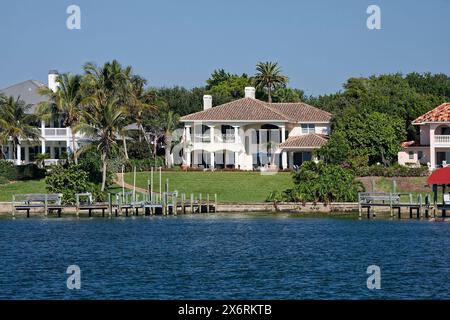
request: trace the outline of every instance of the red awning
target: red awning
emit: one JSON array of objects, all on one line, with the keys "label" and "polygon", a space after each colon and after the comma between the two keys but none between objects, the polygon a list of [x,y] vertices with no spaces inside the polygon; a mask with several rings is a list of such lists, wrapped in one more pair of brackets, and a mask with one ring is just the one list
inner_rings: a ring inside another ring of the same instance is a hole
[{"label": "red awning", "polygon": [[433,185],[434,184],[439,185],[450,184],[450,167],[446,167],[437,170],[432,173],[429,177],[427,181],[429,185]]}]

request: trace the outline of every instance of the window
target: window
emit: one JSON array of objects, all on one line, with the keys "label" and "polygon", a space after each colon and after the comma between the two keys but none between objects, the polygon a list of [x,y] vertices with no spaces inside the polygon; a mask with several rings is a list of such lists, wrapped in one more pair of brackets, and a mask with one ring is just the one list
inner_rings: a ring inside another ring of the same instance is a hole
[{"label": "window", "polygon": [[414,160],[414,152],[410,151],[409,154],[409,160]]},{"label": "window", "polygon": [[302,124],[301,126],[301,130],[302,134],[316,133],[315,132],[315,124]]},{"label": "window", "polygon": [[418,151],[418,160],[421,160],[423,157],[423,151]]}]

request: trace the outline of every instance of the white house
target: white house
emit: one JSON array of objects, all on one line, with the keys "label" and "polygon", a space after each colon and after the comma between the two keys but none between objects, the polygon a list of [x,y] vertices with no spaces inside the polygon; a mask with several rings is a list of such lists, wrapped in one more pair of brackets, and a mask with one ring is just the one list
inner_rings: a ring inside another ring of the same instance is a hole
[{"label": "white house", "polygon": [[330,126],[331,114],[304,103],[268,103],[255,99],[255,88],[246,86],[244,98],[221,105],[212,108],[212,96],[204,95],[204,110],[180,118],[184,124],[182,160],[185,166],[207,168],[234,168],[244,170],[251,170],[259,168],[280,168],[284,169],[300,165],[303,161],[312,160],[312,150],[319,148],[327,142],[327,137],[330,133]]},{"label": "white house", "polygon": [[439,106],[414,120],[412,124],[420,127],[420,141],[409,141],[402,143],[402,150],[398,154],[398,162],[402,165],[413,165],[428,164],[431,170],[450,164],[450,103],[444,103]]},{"label": "white house", "polygon": [[[34,161],[37,154],[41,153],[45,153],[49,154],[51,159],[46,160],[46,164],[52,164],[58,162],[63,153],[72,151],[72,133],[70,128],[63,127],[61,119],[55,118],[47,122],[43,121],[39,124],[35,124],[41,129],[41,136],[39,141],[21,141],[20,145],[17,149],[16,159],[16,164],[25,164]],[[34,113],[39,102],[45,101],[46,98],[38,94],[37,89],[46,85],[36,80],[28,80],[0,90],[3,94],[24,100],[25,103],[33,106],[28,112]],[[58,75],[58,71],[51,70],[48,75],[48,87],[54,91],[56,91],[58,84],[56,80]],[[11,143],[3,148],[5,159],[14,159],[12,152],[13,149]],[[76,135],[76,145],[82,144],[84,139],[82,136]]]}]

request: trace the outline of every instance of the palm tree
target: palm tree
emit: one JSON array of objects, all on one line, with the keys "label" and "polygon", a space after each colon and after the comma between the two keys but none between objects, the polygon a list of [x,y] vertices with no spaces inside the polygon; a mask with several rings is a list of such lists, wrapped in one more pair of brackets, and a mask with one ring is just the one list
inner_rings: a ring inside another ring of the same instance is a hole
[{"label": "palm tree", "polygon": [[154,138],[154,155],[156,159],[156,152],[157,142],[160,138],[164,137],[165,160],[165,164],[167,168],[172,167],[171,155],[173,135],[173,131],[177,128],[179,121],[179,115],[172,110],[170,108],[164,101],[158,101],[160,105],[157,110],[150,119],[147,119],[147,123],[151,128]]},{"label": "palm tree", "polygon": [[276,89],[281,87],[285,87],[289,80],[287,76],[282,75],[281,70],[278,63],[268,62],[259,62],[256,67],[257,74],[254,77],[256,87],[261,88],[266,88],[268,95],[268,102],[272,104],[272,91],[276,90]]},{"label": "palm tree", "polygon": [[59,86],[56,92],[46,87],[41,87],[38,91],[40,94],[47,97],[49,101],[39,103],[38,108],[38,114],[42,120],[50,120],[53,116],[57,115],[62,117],[64,122],[64,127],[70,127],[72,134],[72,154],[75,163],[78,163],[77,151],[75,137],[75,128],[79,122],[83,99],[81,89],[82,77],[78,75],[63,74],[58,76],[58,80]]},{"label": "palm tree", "polygon": [[117,148],[117,134],[121,131],[125,115],[125,109],[118,104],[118,99],[112,96],[108,97],[105,102],[94,96],[88,99],[88,107],[82,112],[81,121],[75,129],[90,137],[99,144],[97,147],[101,154],[102,168],[102,180],[101,191],[103,192],[106,186],[107,166],[107,161],[109,156],[114,149]]},{"label": "palm tree", "polygon": [[[111,62],[107,62],[100,68],[92,63],[85,64],[84,69],[86,74],[84,84],[83,86],[87,96],[94,96],[102,103],[106,103],[106,100],[113,96],[117,98],[117,103],[123,106],[135,105],[135,101],[132,90],[133,88],[132,81],[132,68],[129,66],[124,68],[116,59]],[[119,132],[122,138],[124,153],[126,159],[128,160],[128,155],[126,141],[128,132],[125,128],[130,122],[128,117],[124,117],[122,127]],[[125,111],[129,111],[128,107]]]},{"label": "palm tree", "polygon": [[20,97],[16,98],[11,96],[6,98],[2,98],[0,101],[0,140],[3,144],[11,138],[13,150],[13,159],[17,162],[17,150],[20,145],[22,140],[28,141],[33,140],[37,140],[40,136],[40,131],[36,126],[37,118],[35,115],[27,113],[31,107],[31,105],[27,105]]}]

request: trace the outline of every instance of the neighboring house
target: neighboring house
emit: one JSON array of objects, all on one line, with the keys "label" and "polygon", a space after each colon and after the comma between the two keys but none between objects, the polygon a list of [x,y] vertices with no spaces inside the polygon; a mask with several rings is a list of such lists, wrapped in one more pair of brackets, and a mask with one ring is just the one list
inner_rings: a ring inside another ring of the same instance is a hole
[{"label": "neighboring house", "polygon": [[444,103],[439,106],[414,120],[412,124],[420,127],[420,141],[409,141],[402,143],[402,150],[398,154],[398,162],[402,165],[414,165],[427,164],[431,170],[450,164],[450,103]]},{"label": "neighboring house", "polygon": [[212,96],[204,95],[204,110],[199,112],[187,115],[180,119],[185,124],[183,138],[183,160],[184,166],[206,168],[234,168],[244,170],[251,170],[259,168],[290,168],[300,165],[305,161],[313,159],[313,150],[319,148],[327,142],[327,137],[330,133],[330,126],[331,114],[304,103],[268,103],[255,99],[255,88],[246,86],[244,98],[221,105],[212,108]]},{"label": "neighboring house", "polygon": [[[48,154],[51,158],[46,160],[46,164],[52,164],[57,163],[64,153],[71,151],[72,145],[72,133],[70,128],[63,127],[63,120],[56,117],[47,123],[44,121],[37,125],[41,131],[41,138],[37,141],[21,141],[20,148],[17,147],[16,164],[25,164],[34,161],[37,154],[42,153]],[[18,98],[31,105],[30,113],[35,113],[38,102],[46,101],[46,98],[38,94],[37,90],[46,85],[38,81],[32,80],[28,80],[17,84],[13,85],[0,91],[7,96],[11,96]],[[48,87],[54,91],[56,91],[58,84],[56,80],[58,75],[58,71],[51,70],[48,75]],[[6,158],[7,159],[13,160],[12,148],[11,143],[3,148]],[[81,145],[83,138],[76,134],[76,143]]]}]

